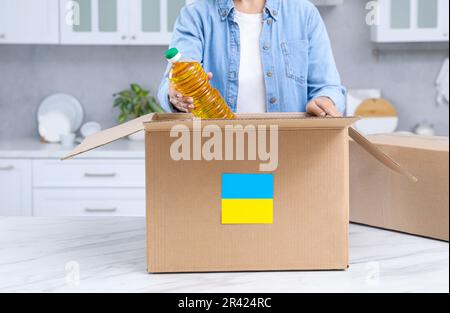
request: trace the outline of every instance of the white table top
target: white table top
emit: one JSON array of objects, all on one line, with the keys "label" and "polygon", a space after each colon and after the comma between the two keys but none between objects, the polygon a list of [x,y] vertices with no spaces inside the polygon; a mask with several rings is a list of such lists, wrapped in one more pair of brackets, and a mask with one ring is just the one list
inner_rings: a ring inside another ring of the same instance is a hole
[{"label": "white table top", "polygon": [[[72,148],[68,148],[64,147],[60,144],[48,144],[42,143],[37,139],[26,138],[28,139],[5,140],[0,141],[0,158],[22,159],[47,158],[60,158],[67,154]],[[144,142],[137,142],[126,139],[123,139],[88,152],[78,157],[79,158],[139,158],[143,159],[145,156],[145,149]]]},{"label": "white table top", "polygon": [[1,217],[0,222],[0,292],[42,291],[47,292],[444,292],[449,293],[449,243],[356,225],[350,226],[350,267],[347,271],[303,272],[224,273],[190,274],[147,274],[145,268],[145,222],[143,218],[47,218]]}]

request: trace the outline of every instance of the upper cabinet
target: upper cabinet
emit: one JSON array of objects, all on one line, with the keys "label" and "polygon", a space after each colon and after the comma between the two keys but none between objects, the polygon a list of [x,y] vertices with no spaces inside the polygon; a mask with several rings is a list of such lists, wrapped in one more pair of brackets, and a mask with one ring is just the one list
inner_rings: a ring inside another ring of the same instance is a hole
[{"label": "upper cabinet", "polygon": [[376,42],[444,42],[449,40],[449,0],[378,0],[378,25],[373,26],[372,40]]},{"label": "upper cabinet", "polygon": [[0,44],[59,44],[58,10],[59,6],[58,0],[0,0]]},{"label": "upper cabinet", "polygon": [[182,7],[193,1],[179,0],[77,0],[73,1],[67,0],[60,0],[61,44],[118,45],[165,45],[169,44],[175,21]]},{"label": "upper cabinet", "polygon": [[150,44],[151,45],[169,45],[175,22],[181,10],[184,6],[193,1],[179,0],[162,0],[158,1],[152,0],[134,0],[131,6],[131,16],[133,17],[130,22],[130,28],[131,44],[142,45]]},{"label": "upper cabinet", "polygon": [[128,27],[129,22],[128,13],[129,11],[128,0],[60,0],[60,14],[61,44],[125,44],[128,40]]}]

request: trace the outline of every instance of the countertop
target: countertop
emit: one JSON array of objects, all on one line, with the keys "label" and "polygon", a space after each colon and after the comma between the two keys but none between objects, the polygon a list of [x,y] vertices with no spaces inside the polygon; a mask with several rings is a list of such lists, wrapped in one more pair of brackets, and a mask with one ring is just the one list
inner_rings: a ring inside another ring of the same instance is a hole
[{"label": "countertop", "polygon": [[[26,138],[28,139],[6,140],[0,141],[0,158],[23,159],[46,158],[60,158],[67,154],[72,148],[68,148],[64,147],[60,144],[50,144],[42,143],[36,138]],[[145,156],[145,147],[143,141],[132,141],[127,139],[123,139],[91,151],[90,151],[76,158],[136,158],[143,159]]]},{"label": "countertop", "polygon": [[215,292],[444,292],[449,293],[449,243],[357,225],[350,225],[350,267],[347,271],[301,272],[222,273],[182,274],[147,274],[145,268],[145,220],[141,218],[17,218],[1,217],[0,222],[0,292]]}]

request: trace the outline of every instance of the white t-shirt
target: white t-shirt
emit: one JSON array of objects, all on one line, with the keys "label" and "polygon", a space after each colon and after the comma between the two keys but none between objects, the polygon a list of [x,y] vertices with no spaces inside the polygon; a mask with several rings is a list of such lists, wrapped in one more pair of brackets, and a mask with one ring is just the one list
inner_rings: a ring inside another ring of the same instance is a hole
[{"label": "white t-shirt", "polygon": [[240,12],[236,10],[235,19],[239,26],[240,32],[240,49],[239,89],[237,103],[237,113],[266,113],[266,95],[264,75],[262,65],[260,45],[260,40],[263,24],[263,18],[262,14],[249,14]]}]

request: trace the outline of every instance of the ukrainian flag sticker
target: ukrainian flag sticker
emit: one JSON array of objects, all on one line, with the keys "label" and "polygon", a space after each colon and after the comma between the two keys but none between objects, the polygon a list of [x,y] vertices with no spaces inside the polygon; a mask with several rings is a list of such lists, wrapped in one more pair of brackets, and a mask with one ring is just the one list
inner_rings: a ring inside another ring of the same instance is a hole
[{"label": "ukrainian flag sticker", "polygon": [[274,179],[273,174],[222,174],[222,224],[273,224],[274,183]]}]

